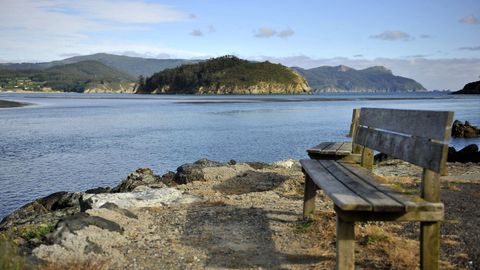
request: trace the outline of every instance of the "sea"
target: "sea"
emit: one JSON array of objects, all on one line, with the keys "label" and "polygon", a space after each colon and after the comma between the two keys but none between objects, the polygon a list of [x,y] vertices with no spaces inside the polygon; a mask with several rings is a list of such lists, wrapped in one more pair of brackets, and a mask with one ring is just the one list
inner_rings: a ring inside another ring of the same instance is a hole
[{"label": "sea", "polygon": [[[35,199],[59,191],[80,191],[101,186],[115,186],[131,172],[140,167],[149,167],[157,174],[175,171],[178,166],[204,158],[223,162],[231,160],[272,162],[280,160],[306,158],[306,149],[324,141],[344,141],[349,130],[353,108],[370,107],[454,111],[456,119],[480,126],[480,95],[450,95],[446,93],[350,94],[327,94],[296,96],[199,96],[177,95],[91,94],[59,93],[52,94],[30,93],[0,93],[0,100],[9,100],[29,103],[30,106],[0,109],[0,219],[21,206]],[[449,143],[458,150],[471,143],[480,144],[480,139],[452,139]]]}]

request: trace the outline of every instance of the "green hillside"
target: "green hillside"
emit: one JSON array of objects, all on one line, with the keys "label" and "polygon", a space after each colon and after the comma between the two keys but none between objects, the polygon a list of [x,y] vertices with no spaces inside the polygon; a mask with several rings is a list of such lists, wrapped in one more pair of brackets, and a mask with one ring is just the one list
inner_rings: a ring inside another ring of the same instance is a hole
[{"label": "green hillside", "polygon": [[0,64],[0,69],[21,70],[40,70],[62,65],[76,63],[84,61],[97,61],[107,66],[132,76],[136,78],[141,75],[145,77],[168,68],[173,68],[188,63],[193,63],[198,61],[179,59],[157,59],[149,58],[133,57],[102,53],[99,53],[90,55],[77,56],[57,61],[38,63],[18,63]]},{"label": "green hillside", "polygon": [[307,93],[310,89],[304,79],[291,69],[279,64],[273,64],[269,62],[252,62],[232,56],[217,57],[200,63],[184,65],[173,69],[168,69],[158,73],[146,79],[144,83],[138,87],[137,93],[156,93],[187,94],[283,94],[288,93],[292,94]]},{"label": "green hillside", "polygon": [[119,87],[123,84],[131,84],[135,79],[131,76],[111,68],[97,61],[83,61],[81,62],[56,66],[50,68],[39,70],[0,70],[0,86],[4,89],[17,89],[39,91],[45,88],[69,92],[84,92],[87,88],[102,87],[114,88]]},{"label": "green hillside", "polygon": [[338,66],[334,67],[328,66],[323,66],[310,69],[304,69],[296,67],[294,69],[306,79],[312,88],[321,91],[329,91],[374,92],[391,92],[414,91],[421,91],[426,89],[420,84],[412,79],[393,75],[391,71],[381,66],[370,67],[362,70],[358,70],[345,66]]}]

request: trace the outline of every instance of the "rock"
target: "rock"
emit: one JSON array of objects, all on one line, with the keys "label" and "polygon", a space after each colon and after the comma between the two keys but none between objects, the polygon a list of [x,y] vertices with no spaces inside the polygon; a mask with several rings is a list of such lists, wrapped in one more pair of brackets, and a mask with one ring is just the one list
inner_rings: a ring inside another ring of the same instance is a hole
[{"label": "rock", "polygon": [[454,147],[449,147],[447,161],[450,162],[454,162],[469,163],[467,162],[479,163],[480,161],[480,154],[478,146],[475,144],[471,144],[458,151],[456,151]]},{"label": "rock", "polygon": [[158,207],[166,205],[197,202],[202,200],[198,197],[189,195],[184,195],[182,191],[172,188],[164,188],[160,189],[151,189],[140,192],[116,193],[94,194],[84,194],[81,199],[81,205],[82,211],[99,208],[108,203],[112,203],[121,208],[127,209],[131,208]]},{"label": "rock", "polygon": [[73,215],[62,218],[58,223],[55,229],[55,231],[47,236],[48,243],[59,243],[65,238],[65,234],[73,233],[84,228],[92,225],[110,231],[122,233],[123,231],[119,224],[101,217],[95,216],[91,216],[86,213],[77,213]]},{"label": "rock", "polygon": [[129,174],[126,179],[121,182],[118,186],[114,187],[111,191],[113,193],[132,191],[136,186],[155,184],[161,183],[161,177],[155,175],[151,169],[147,168],[139,168],[134,172]]},{"label": "rock", "polygon": [[267,168],[271,167],[271,165],[267,163],[263,162],[246,162],[246,164],[247,164],[254,169],[258,170]]},{"label": "rock", "polygon": [[90,194],[108,193],[112,190],[111,189],[110,187],[98,187],[96,188],[90,189],[85,191],[85,193]]},{"label": "rock", "polygon": [[464,123],[458,120],[455,120],[452,126],[452,137],[463,138],[472,138],[479,137],[480,135],[480,129],[474,126],[473,126],[467,121]]},{"label": "rock", "polygon": [[301,167],[301,166],[298,160],[288,159],[290,160],[283,160],[275,162],[272,165],[276,167],[285,168],[287,169],[296,168],[300,169]]},{"label": "rock", "polygon": [[55,224],[59,219],[61,217],[79,212],[80,208],[79,199],[83,194],[82,192],[57,192],[36,200],[23,206],[4,218],[0,224],[0,231],[10,228],[27,224]]},{"label": "rock", "polygon": [[202,159],[192,163],[188,163],[181,166],[177,168],[177,172],[174,178],[174,182],[178,184],[186,184],[195,181],[204,181],[204,174],[201,168],[212,167],[216,167],[226,165],[219,162],[213,161],[206,159]]},{"label": "rock", "polygon": [[113,203],[106,203],[99,208],[101,208],[108,209],[116,212],[126,216],[130,218],[138,219],[138,216],[134,214],[130,211],[126,209],[120,208],[115,204]]}]

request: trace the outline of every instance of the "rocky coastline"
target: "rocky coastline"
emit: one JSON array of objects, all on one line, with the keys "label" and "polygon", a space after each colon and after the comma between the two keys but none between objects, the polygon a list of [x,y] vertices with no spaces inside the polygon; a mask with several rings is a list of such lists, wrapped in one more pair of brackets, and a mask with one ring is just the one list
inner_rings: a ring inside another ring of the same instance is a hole
[{"label": "rocky coastline", "polygon": [[[84,192],[57,192],[29,203],[3,219],[0,226],[0,268],[7,269],[15,263],[27,269],[59,269],[76,267],[80,269],[194,269],[217,268],[277,269],[332,268],[335,263],[335,216],[331,202],[320,192],[314,221],[307,223],[301,219],[303,191],[303,175],[298,161],[288,160],[270,164],[259,162],[238,163],[234,160],[224,163],[206,160],[178,166],[177,171],[158,176],[149,168],[140,168],[130,174],[117,186],[91,189]],[[446,220],[442,228],[442,269],[474,269],[480,265],[479,248],[480,239],[476,231],[479,220],[480,210],[470,202],[480,197],[480,164],[468,163],[448,163],[449,175],[441,177],[442,199],[446,206]],[[419,225],[414,223],[401,224],[372,222],[360,226],[358,237],[359,246],[358,265],[363,268],[418,268],[417,239],[412,238]],[[417,189],[422,172],[419,168],[397,160],[387,160],[376,165],[374,171],[382,179],[406,190]]]}]

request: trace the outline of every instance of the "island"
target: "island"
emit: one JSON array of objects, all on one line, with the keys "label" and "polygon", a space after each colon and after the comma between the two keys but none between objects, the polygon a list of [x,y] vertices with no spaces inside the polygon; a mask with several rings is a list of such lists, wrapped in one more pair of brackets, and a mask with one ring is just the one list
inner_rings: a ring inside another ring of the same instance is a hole
[{"label": "island", "polygon": [[138,83],[136,93],[141,94],[256,94],[306,94],[311,93],[311,89],[305,79],[295,71],[287,67],[280,64],[274,64],[267,61],[263,62],[254,62],[241,59],[234,56],[228,55],[196,63],[183,65],[176,68],[164,70],[154,74],[144,80],[141,78]]}]

